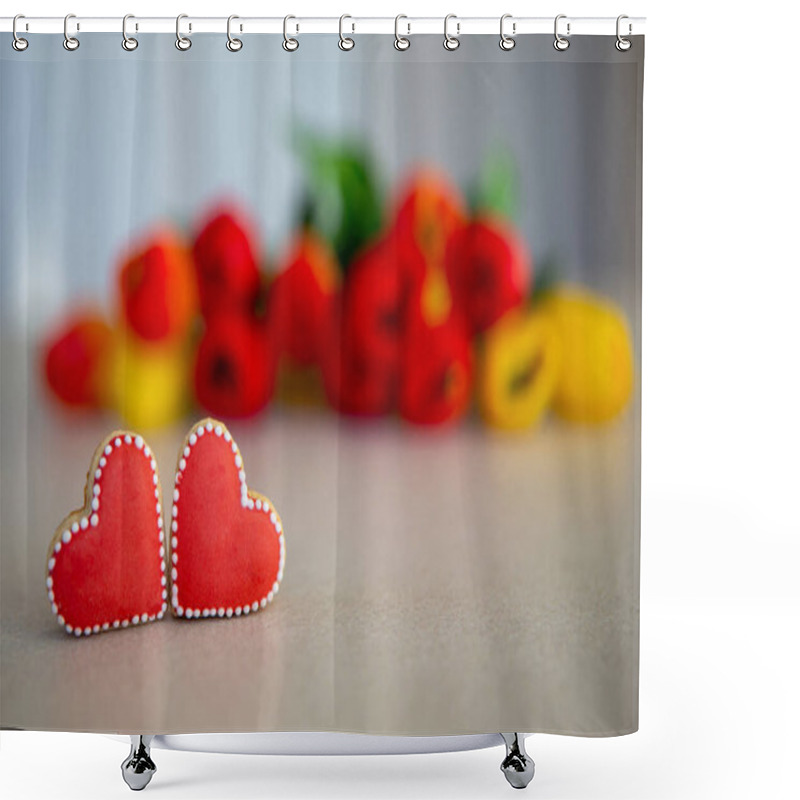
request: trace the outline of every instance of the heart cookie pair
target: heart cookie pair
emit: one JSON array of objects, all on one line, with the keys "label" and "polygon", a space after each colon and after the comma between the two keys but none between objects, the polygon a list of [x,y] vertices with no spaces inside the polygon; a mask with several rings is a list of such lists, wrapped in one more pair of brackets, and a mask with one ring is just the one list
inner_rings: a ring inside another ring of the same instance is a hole
[{"label": "heart cookie pair", "polygon": [[169,605],[174,616],[188,618],[245,616],[265,607],[276,595],[284,570],[285,544],[281,520],[269,499],[248,489],[241,452],[224,424],[208,418],[194,425],[182,445],[176,471],[169,530],[165,528],[162,494],[156,460],[144,439],[133,432],[114,432],[96,449],[87,478],[84,507],[68,515],[59,525],[48,552],[47,588],[52,610],[67,633],[82,636],[163,619]]}]

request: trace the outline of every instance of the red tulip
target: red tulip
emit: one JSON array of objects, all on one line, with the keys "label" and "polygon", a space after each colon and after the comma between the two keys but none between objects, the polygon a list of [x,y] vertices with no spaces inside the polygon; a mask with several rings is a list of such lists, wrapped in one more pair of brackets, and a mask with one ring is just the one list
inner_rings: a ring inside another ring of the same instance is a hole
[{"label": "red tulip", "polygon": [[397,374],[370,356],[355,349],[349,349],[333,368],[337,371],[332,375],[330,369],[326,371],[326,389],[331,405],[343,414],[363,417],[384,415],[389,413],[395,408],[397,389]]},{"label": "red tulip", "polygon": [[248,307],[260,284],[255,238],[250,232],[248,226],[237,213],[222,210],[205,223],[195,241],[193,251],[202,313],[207,318],[220,310]]},{"label": "red tulip", "polygon": [[513,228],[496,219],[484,217],[474,220],[469,226],[455,233],[448,245],[446,256],[446,266],[448,278],[456,305],[464,314],[471,331],[476,334],[484,331],[508,311],[522,304],[529,294],[533,276],[532,263],[524,242]]},{"label": "red tulip", "polygon": [[241,313],[222,311],[210,320],[198,347],[194,373],[195,396],[200,404],[210,413],[226,417],[245,417],[255,414],[267,405],[273,393],[275,380],[275,359],[269,344],[265,326]]},{"label": "red tulip", "polygon": [[110,328],[100,315],[87,313],[73,317],[56,330],[45,346],[44,370],[47,383],[57,398],[66,405],[87,408],[98,408],[103,405],[104,397],[103,385],[106,377],[106,368],[113,337]]},{"label": "red tulip", "polygon": [[306,230],[298,237],[291,250],[285,266],[275,279],[270,290],[269,309],[271,324],[277,347],[288,356],[295,366],[306,366],[320,362],[323,348],[329,345],[328,339],[332,327],[339,282],[338,268],[333,252],[321,238],[312,232]]},{"label": "red tulip", "polygon": [[152,235],[144,246],[138,249],[123,262],[119,271],[118,286],[123,320],[127,327],[143,340],[151,342],[177,339],[185,335],[197,309],[197,291],[188,251],[176,233],[167,229],[159,231]]},{"label": "red tulip", "polygon": [[409,319],[405,342],[399,406],[401,416],[410,422],[426,425],[440,424],[458,419],[467,411],[470,401],[474,368],[469,332],[458,314],[453,313],[444,321],[432,326],[427,324],[423,314],[412,314]]},{"label": "red tulip", "polygon": [[409,294],[392,241],[387,239],[375,244],[360,256],[350,270],[343,297],[343,345],[352,344],[390,368],[396,368],[399,363],[406,303]]},{"label": "red tulip", "polygon": [[376,415],[390,412],[395,407],[403,337],[405,310],[408,292],[399,267],[394,243],[388,238],[373,245],[356,259],[350,270],[343,291],[339,332],[339,348],[326,356],[325,375],[328,391],[332,404],[345,413],[361,415]]},{"label": "red tulip", "polygon": [[455,232],[464,227],[466,216],[463,202],[458,192],[445,177],[430,169],[422,169],[412,176],[401,193],[401,198],[395,218],[393,232],[398,244],[398,251],[402,267],[416,288],[424,281],[424,272],[427,266],[439,266],[443,261],[449,241]]}]

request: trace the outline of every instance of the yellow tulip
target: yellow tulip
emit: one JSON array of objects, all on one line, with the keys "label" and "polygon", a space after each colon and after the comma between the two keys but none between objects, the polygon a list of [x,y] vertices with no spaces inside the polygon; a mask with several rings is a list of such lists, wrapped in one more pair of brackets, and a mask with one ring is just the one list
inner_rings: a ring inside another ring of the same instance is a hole
[{"label": "yellow tulip", "polygon": [[182,342],[172,343],[168,342],[148,343],[129,333],[120,330],[116,337],[110,372],[111,405],[119,412],[127,425],[135,429],[151,429],[165,426],[181,418],[187,411],[190,399],[190,359],[186,343]]},{"label": "yellow tulip", "polygon": [[479,393],[480,410],[485,421],[493,427],[515,430],[531,427],[540,420],[549,406],[559,379],[561,364],[561,348],[555,327],[551,321],[534,310],[520,308],[508,312],[489,328],[485,335]]},{"label": "yellow tulip", "polygon": [[629,328],[623,312],[614,304],[580,288],[560,287],[545,297],[539,307],[540,313],[552,321],[556,327],[562,347],[563,363],[553,402],[554,411],[565,420],[579,423],[598,424],[613,419],[626,407],[633,389],[634,358]]}]

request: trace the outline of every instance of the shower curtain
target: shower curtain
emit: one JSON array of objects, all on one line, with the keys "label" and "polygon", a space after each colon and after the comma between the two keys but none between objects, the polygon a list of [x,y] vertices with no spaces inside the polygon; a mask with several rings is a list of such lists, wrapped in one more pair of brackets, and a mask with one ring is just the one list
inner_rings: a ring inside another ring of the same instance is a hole
[{"label": "shower curtain", "polygon": [[140,35],[136,49],[120,48],[120,34],[85,34],[71,51],[60,35],[31,35],[23,52],[4,33],[0,50],[1,134],[0,555],[0,722],[3,728],[111,732],[337,731],[417,735],[521,731],[609,737],[634,731],[638,726],[642,39],[624,52],[612,36],[580,36],[560,51],[546,35],[518,36],[513,49],[500,49],[497,36],[467,36],[450,52],[437,36],[411,36],[408,49],[394,48],[392,36],[355,35],[348,51],[335,35],[301,35],[293,52],[277,34],[242,36],[242,47],[227,49],[224,34],[198,36],[182,51],[171,34]]}]

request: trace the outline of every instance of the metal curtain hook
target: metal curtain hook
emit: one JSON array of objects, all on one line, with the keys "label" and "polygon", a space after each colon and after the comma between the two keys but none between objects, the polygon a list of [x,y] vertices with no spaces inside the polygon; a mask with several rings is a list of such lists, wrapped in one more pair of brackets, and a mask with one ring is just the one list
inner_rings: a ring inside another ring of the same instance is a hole
[{"label": "metal curtain hook", "polygon": [[[345,37],[343,31],[343,25],[345,20],[348,19],[352,20],[352,16],[345,14],[339,18],[339,41],[338,45],[341,50],[346,51],[352,50],[355,44],[354,39],[350,37]],[[351,22],[351,29],[353,33],[355,30],[355,24]]]},{"label": "metal curtain hook", "polygon": [[[560,35],[559,30],[559,21],[562,19],[567,19],[567,15],[560,14],[555,17],[554,26],[554,33],[555,37],[554,44],[555,49],[559,51],[563,51],[567,49],[570,43],[568,39]],[[569,22],[567,22],[567,36],[569,36],[571,31],[570,30],[571,26]]]},{"label": "metal curtain hook", "polygon": [[12,26],[12,35],[13,33],[12,46],[16,51],[21,52],[28,48],[29,43],[28,40],[19,36],[17,32],[17,23],[19,19],[25,19],[24,15],[19,14],[14,16]]},{"label": "metal curtain hook", "polygon": [[[192,45],[191,39],[181,34],[180,25],[182,19],[188,19],[188,14],[179,14],[176,19],[176,36],[175,47],[181,51],[187,51]],[[191,24],[188,29],[191,31]]]},{"label": "metal curtain hook", "polygon": [[448,24],[451,19],[457,19],[456,14],[447,14],[444,20],[444,34],[443,47],[449,51],[455,51],[460,45],[460,40],[457,38],[460,33],[460,22],[456,21],[456,35],[452,36],[448,30]]},{"label": "metal curtain hook", "polygon": [[[283,28],[283,34],[284,40],[282,44],[285,51],[292,52],[298,49],[299,45],[299,41],[296,38],[288,37],[288,22],[297,18],[291,15],[287,15],[284,19]],[[299,30],[299,26],[296,26],[296,30]]]},{"label": "metal curtain hook", "polygon": [[[71,51],[77,50],[80,44],[79,40],[75,37],[69,35],[68,26],[69,20],[76,18],[76,14],[67,14],[64,19],[64,39],[63,46],[66,50]],[[75,28],[79,31],[79,25]]]},{"label": "metal curtain hook", "polygon": [[[617,18],[616,27],[616,34],[617,40],[615,44],[616,49],[621,52],[626,52],[631,48],[632,44],[631,40],[621,35],[621,21],[630,18],[626,15],[621,15]],[[632,31],[632,26],[629,22],[628,27],[628,35],[631,35]]]},{"label": "metal curtain hook", "polygon": [[[401,37],[399,33],[399,23],[401,19],[408,19],[406,15],[402,14],[395,17],[395,38],[394,47],[399,51],[406,51],[410,46],[410,39],[406,37]],[[407,23],[407,36],[410,36],[410,23]]]},{"label": "metal curtain hook", "polygon": [[232,36],[231,28],[231,24],[234,19],[239,19],[238,15],[232,15],[228,17],[227,24],[227,38],[226,47],[231,52],[237,52],[242,49],[243,43],[241,39]]},{"label": "metal curtain hook", "polygon": [[505,33],[504,28],[505,20],[512,19],[512,14],[503,14],[500,19],[500,40],[499,45],[502,50],[508,51],[514,48],[516,43],[515,39],[513,37],[516,33],[516,23],[512,21],[512,36]]},{"label": "metal curtain hook", "polygon": [[131,52],[137,49],[139,43],[137,38],[128,36],[127,31],[127,20],[136,18],[131,14],[127,14],[123,17],[122,24],[122,41],[121,45],[126,51]]}]

